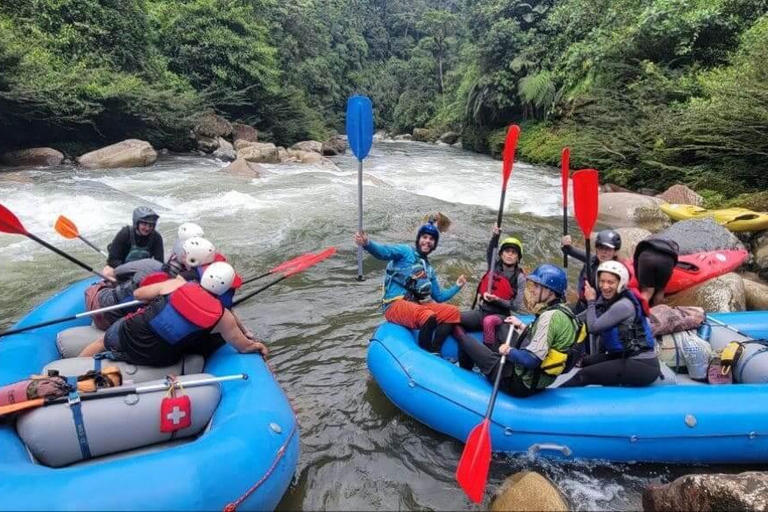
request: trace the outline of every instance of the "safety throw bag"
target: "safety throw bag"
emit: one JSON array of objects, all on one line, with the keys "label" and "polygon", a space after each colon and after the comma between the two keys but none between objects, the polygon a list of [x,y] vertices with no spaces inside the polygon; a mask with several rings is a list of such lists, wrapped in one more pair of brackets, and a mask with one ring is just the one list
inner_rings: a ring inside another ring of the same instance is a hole
[{"label": "safety throw bag", "polygon": [[684,331],[695,330],[706,321],[706,316],[703,308],[682,306],[680,307],[671,307],[663,304],[652,307],[650,310],[649,320],[653,334],[656,337]]}]

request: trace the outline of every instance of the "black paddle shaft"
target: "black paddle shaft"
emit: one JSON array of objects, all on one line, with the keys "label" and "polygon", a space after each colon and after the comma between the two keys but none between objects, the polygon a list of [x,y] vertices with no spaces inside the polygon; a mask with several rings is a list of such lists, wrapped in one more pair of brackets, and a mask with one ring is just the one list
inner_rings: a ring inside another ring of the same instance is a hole
[{"label": "black paddle shaft", "polygon": [[0,333],[0,337],[24,332],[35,329],[68,321],[75,320],[78,318],[77,314],[69,317],[52,320],[16,329],[9,330],[4,332]]},{"label": "black paddle shaft", "polygon": [[113,281],[79,260],[30,233],[24,233],[26,236],[73,263],[86,270],[97,275],[107,281]]},{"label": "black paddle shaft", "polygon": [[[567,209],[567,205],[564,204],[563,209],[563,234],[564,236],[568,235],[568,226]],[[568,254],[564,252],[563,257],[563,262],[564,268],[568,268]]]},{"label": "black paddle shaft", "polygon": [[248,294],[241,297],[237,300],[232,303],[232,307],[236,306],[258,294],[262,292],[285,279],[290,276],[283,275],[279,278],[252,292]]}]

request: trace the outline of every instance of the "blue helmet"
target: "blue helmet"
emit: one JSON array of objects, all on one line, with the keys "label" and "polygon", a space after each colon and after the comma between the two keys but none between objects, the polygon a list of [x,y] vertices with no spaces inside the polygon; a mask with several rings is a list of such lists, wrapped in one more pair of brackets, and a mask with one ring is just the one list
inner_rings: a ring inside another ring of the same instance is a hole
[{"label": "blue helmet", "polygon": [[428,222],[420,227],[418,230],[416,238],[416,245],[418,250],[418,242],[422,235],[427,234],[432,235],[435,241],[435,245],[433,250],[436,249],[439,241],[440,233],[439,229],[437,227],[433,218],[430,218]]},{"label": "blue helmet", "polygon": [[542,264],[531,273],[526,276],[527,280],[538,284],[551,290],[560,296],[564,296],[567,286],[567,277],[565,271],[560,267],[550,264]]}]

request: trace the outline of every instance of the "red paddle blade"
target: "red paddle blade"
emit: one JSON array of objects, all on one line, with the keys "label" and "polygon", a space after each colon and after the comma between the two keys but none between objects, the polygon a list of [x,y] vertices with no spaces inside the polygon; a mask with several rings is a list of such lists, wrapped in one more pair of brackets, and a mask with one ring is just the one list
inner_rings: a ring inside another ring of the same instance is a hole
[{"label": "red paddle blade", "polygon": [[598,209],[598,190],[599,186],[598,173],[595,169],[588,169],[575,172],[572,177],[574,200],[574,211],[576,218],[585,238],[589,238],[597,219]]},{"label": "red paddle blade", "polygon": [[288,269],[301,263],[306,259],[316,256],[316,254],[311,252],[296,257],[292,259],[282,263],[275,267],[270,270],[271,273],[281,272],[282,271]]},{"label": "red paddle blade", "polygon": [[0,204],[0,232],[27,235],[27,231],[16,216],[8,209],[4,205]]},{"label": "red paddle blade", "polygon": [[288,277],[298,273],[322,261],[335,254],[337,250],[335,247],[331,247],[318,254],[308,258],[302,262],[284,272],[284,277]]},{"label": "red paddle blade", "polygon": [[564,208],[567,208],[568,202],[568,186],[570,163],[570,149],[566,147],[562,149],[561,158],[561,172],[562,186],[563,204]]},{"label": "red paddle blade", "polygon": [[489,429],[490,425],[489,419],[485,419],[482,423],[478,425],[470,432],[456,472],[457,481],[468,497],[475,503],[480,503],[485,492],[491,457],[491,441]]},{"label": "red paddle blade", "polygon": [[57,232],[64,237],[68,239],[73,239],[78,237],[79,233],[77,226],[69,219],[62,215],[60,215],[57,220],[54,227]]},{"label": "red paddle blade", "polygon": [[503,153],[503,166],[502,187],[506,190],[507,183],[511,175],[515,153],[520,131],[519,125],[511,125],[508,129],[505,141]]}]

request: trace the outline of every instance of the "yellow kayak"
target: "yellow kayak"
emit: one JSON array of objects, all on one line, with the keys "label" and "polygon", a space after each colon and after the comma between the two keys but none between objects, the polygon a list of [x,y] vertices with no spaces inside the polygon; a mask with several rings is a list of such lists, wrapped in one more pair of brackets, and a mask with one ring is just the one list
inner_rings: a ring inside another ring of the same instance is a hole
[{"label": "yellow kayak", "polygon": [[674,204],[664,203],[660,205],[661,210],[674,220],[681,220],[707,218],[712,218],[719,224],[732,231],[755,231],[768,229],[768,214],[755,212],[744,208],[731,208],[716,210],[710,210],[697,206],[685,204]]}]

